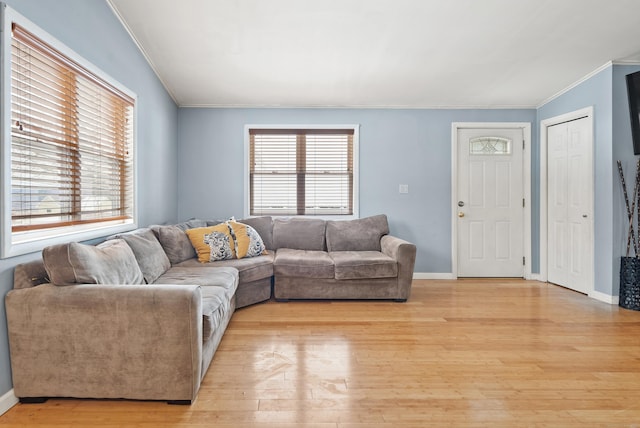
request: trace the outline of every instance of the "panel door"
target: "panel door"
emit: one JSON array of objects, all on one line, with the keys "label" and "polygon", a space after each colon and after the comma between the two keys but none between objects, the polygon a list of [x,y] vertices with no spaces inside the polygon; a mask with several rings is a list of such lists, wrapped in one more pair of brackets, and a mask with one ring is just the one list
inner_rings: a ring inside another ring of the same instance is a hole
[{"label": "panel door", "polygon": [[523,131],[519,129],[458,129],[457,235],[458,267],[457,276],[462,277],[522,277],[524,273],[524,256],[523,159]]},{"label": "panel door", "polygon": [[592,234],[593,196],[592,140],[589,119],[584,118],[552,126],[547,128],[548,158],[548,281],[587,294],[591,287],[593,239]]}]

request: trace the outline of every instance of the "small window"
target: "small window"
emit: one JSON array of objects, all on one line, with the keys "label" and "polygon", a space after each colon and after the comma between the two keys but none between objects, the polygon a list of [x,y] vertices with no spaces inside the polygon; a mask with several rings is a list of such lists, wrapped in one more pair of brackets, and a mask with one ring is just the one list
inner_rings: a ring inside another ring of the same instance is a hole
[{"label": "small window", "polygon": [[511,140],[503,137],[479,137],[470,139],[470,155],[511,155]]},{"label": "small window", "polygon": [[[135,96],[92,70],[73,54],[67,55],[68,48],[48,36],[46,41],[34,33],[43,33],[12,21],[4,21],[5,28],[10,27],[10,65],[2,64],[10,79],[10,93],[3,93],[3,97],[10,97],[10,120],[3,111],[5,130],[3,137],[3,153],[9,157],[9,171],[4,171],[3,201],[11,203],[3,206],[3,231],[10,231],[9,238],[3,233],[3,257],[34,251],[58,238],[80,240],[104,235],[135,223],[134,189],[134,122]],[[25,243],[24,250],[15,250]]]},{"label": "small window", "polygon": [[353,126],[345,128],[268,128],[248,126],[247,130],[248,138],[248,214],[252,216],[261,215],[345,216],[357,216],[357,128]]}]

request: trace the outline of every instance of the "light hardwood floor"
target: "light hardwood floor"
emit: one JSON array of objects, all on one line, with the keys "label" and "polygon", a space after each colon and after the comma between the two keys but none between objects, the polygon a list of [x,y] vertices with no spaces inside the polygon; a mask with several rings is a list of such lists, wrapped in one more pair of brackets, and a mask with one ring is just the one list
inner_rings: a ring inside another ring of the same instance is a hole
[{"label": "light hardwood floor", "polygon": [[568,290],[548,284],[518,280],[415,281],[411,298],[408,303],[378,302],[271,302],[237,310],[203,383],[197,400],[192,406],[173,406],[158,402],[55,399],[43,404],[17,405],[0,418],[0,426],[58,427],[63,426],[102,427],[314,427],[331,428],[398,427],[640,427],[640,313],[605,304]]}]

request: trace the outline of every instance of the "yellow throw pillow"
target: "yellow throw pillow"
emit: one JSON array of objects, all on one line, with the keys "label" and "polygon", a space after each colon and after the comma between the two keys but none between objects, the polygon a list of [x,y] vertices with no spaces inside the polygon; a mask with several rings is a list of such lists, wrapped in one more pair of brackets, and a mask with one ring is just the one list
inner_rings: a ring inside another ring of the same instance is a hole
[{"label": "yellow throw pillow", "polygon": [[198,255],[198,259],[201,263],[222,260],[232,259],[236,257],[234,240],[226,223],[221,223],[215,226],[189,229],[185,231]]},{"label": "yellow throw pillow", "polygon": [[232,221],[227,221],[235,246],[236,258],[255,257],[267,253],[262,239],[255,229],[248,225]]}]

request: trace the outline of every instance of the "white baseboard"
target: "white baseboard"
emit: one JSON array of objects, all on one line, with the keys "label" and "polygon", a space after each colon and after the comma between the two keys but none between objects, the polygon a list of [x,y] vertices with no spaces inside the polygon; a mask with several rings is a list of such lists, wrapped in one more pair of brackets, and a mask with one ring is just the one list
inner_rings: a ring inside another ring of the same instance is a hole
[{"label": "white baseboard", "polygon": [[451,273],[424,273],[414,272],[413,277],[413,279],[419,280],[424,279],[435,279],[439,280],[444,279],[456,279],[456,277]]},{"label": "white baseboard", "polygon": [[619,296],[615,296],[609,295],[601,292],[595,291],[593,291],[588,294],[588,296],[599,301],[613,305],[618,305],[619,301]]},{"label": "white baseboard", "polygon": [[0,398],[0,415],[5,413],[20,401],[18,399],[14,394],[13,388]]},{"label": "white baseboard", "polygon": [[[602,302],[613,305],[618,305],[619,300],[619,296],[614,296],[610,295],[597,291],[593,291],[588,294],[588,298],[589,297]],[[531,277],[532,280],[536,280],[542,282],[548,282],[542,278],[540,274],[532,274]]]},{"label": "white baseboard", "polygon": [[[431,279],[439,280],[443,280],[458,279],[453,273],[432,273],[428,272],[424,273],[418,272],[414,272],[413,279],[419,280],[424,279],[430,280]],[[532,274],[530,278],[526,278],[528,279],[538,281],[547,282],[542,280],[539,274]]]},{"label": "white baseboard", "polygon": [[[413,279],[418,280],[445,280],[456,279],[456,276],[452,273],[426,273],[414,272]],[[588,296],[596,300],[613,305],[618,305],[619,301],[619,296],[613,296],[597,291],[592,291]],[[534,273],[528,279],[535,281],[546,282],[540,274]]]},{"label": "white baseboard", "polygon": [[[416,280],[423,279],[458,279],[453,273],[431,273],[427,272],[427,273],[414,272],[413,279],[418,279]],[[531,274],[531,277],[526,279],[528,279],[536,281],[547,282],[542,280],[540,274]]]}]

